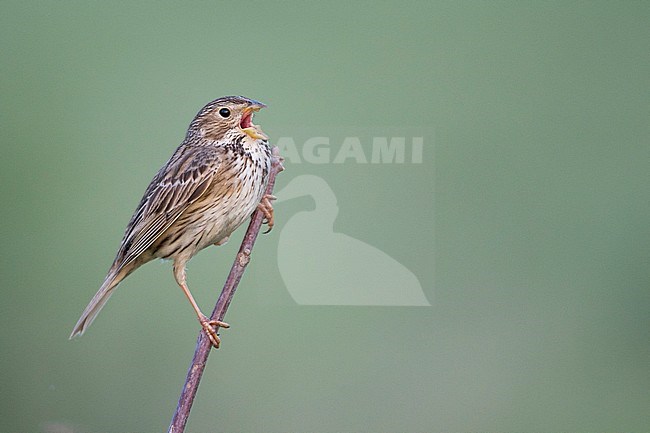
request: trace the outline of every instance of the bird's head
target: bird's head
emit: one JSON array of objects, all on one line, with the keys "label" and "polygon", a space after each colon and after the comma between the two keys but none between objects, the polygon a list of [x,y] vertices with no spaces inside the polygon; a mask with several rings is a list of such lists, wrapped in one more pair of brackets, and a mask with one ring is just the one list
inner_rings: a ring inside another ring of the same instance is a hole
[{"label": "bird's head", "polygon": [[212,140],[220,140],[231,131],[247,136],[255,140],[267,140],[268,138],[258,125],[253,124],[252,120],[254,113],[267,106],[259,101],[246,98],[242,96],[225,96],[217,99],[209,103],[198,112],[190,126],[190,132],[199,133],[205,138]]}]

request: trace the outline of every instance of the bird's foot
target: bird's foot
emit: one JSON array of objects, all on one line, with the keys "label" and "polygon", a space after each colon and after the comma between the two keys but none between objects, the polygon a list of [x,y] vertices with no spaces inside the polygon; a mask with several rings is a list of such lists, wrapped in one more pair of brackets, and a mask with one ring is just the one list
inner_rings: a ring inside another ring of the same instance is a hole
[{"label": "bird's foot", "polygon": [[200,316],[199,320],[211,343],[214,347],[218,349],[220,345],[221,341],[216,331],[215,327],[228,328],[231,326],[228,323],[216,320],[210,320],[204,316]]},{"label": "bird's foot", "polygon": [[272,204],[272,200],[278,199],[274,196],[269,194],[265,194],[258,205],[258,209],[263,213],[264,217],[264,223],[268,225],[268,229],[263,234],[269,233],[272,229],[274,225],[274,212]]}]

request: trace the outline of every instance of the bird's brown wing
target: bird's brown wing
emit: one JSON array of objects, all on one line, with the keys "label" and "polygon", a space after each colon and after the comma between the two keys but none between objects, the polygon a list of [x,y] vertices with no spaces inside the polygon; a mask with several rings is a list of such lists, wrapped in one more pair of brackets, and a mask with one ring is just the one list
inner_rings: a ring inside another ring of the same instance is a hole
[{"label": "bird's brown wing", "polygon": [[218,149],[212,148],[192,149],[182,148],[176,153],[154,178],[145,193],[128,226],[115,264],[122,268],[135,259],[152,245],[181,215],[188,207],[203,195],[212,182],[221,165],[221,160]]}]

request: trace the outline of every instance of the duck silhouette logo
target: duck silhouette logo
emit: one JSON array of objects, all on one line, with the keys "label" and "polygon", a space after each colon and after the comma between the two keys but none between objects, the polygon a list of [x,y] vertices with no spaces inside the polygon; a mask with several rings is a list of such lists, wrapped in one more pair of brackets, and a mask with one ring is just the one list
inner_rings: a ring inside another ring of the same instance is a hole
[{"label": "duck silhouette logo", "polygon": [[301,175],[291,180],[287,186],[277,193],[279,202],[310,195],[315,203],[315,209],[296,213],[288,219],[280,233],[277,254],[280,274],[290,294],[297,304],[304,305],[404,306],[430,306],[418,279],[410,270],[381,250],[346,234],[334,232],[333,225],[338,213],[336,196],[324,178],[313,175]]}]

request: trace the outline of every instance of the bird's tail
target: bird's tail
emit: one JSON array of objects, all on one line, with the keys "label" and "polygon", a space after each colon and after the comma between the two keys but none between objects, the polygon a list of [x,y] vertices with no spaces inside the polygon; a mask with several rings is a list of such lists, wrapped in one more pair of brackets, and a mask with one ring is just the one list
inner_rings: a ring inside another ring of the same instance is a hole
[{"label": "bird's tail", "polygon": [[83,312],[80,318],[76,324],[69,338],[71,339],[77,335],[81,336],[92,323],[110,297],[114,289],[130,272],[124,272],[124,269],[111,269],[109,272],[100,288],[91,300]]}]

